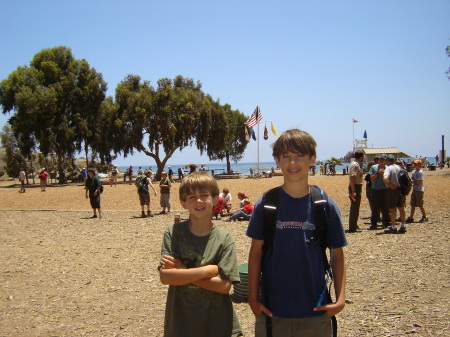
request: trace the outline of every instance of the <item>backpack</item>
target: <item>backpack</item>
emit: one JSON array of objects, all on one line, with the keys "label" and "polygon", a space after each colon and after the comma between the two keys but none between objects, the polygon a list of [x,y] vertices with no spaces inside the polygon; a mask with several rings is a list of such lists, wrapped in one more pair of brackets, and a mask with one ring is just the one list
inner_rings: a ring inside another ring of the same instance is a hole
[{"label": "backpack", "polygon": [[[271,257],[272,253],[273,239],[275,234],[277,215],[277,208],[279,200],[279,186],[264,193],[262,198],[263,212],[264,243],[262,248],[263,254],[261,261],[261,269],[264,281],[261,291],[264,295],[266,307],[270,308],[270,303],[268,294],[269,284],[267,274],[269,274],[264,272],[267,268],[264,262],[266,260],[265,255]],[[314,185],[310,185],[310,192],[315,221],[315,230],[311,238],[307,241],[308,245],[318,245],[322,248],[323,256],[323,262],[325,273],[332,281],[331,267],[327,257],[326,251],[328,240],[327,236],[328,230],[328,196],[322,189]],[[272,337],[272,326],[271,317],[266,316],[266,337]],[[337,321],[335,316],[331,317],[332,323],[333,336],[337,337]],[[329,289],[326,289],[326,293],[322,293],[318,302],[321,302],[322,298],[326,295],[329,303],[332,302]]]},{"label": "backpack", "polygon": [[135,185],[140,188],[145,185],[146,185],[146,182],[147,176],[143,175],[138,175],[135,181]]},{"label": "backpack", "polygon": [[410,192],[412,188],[412,181],[408,174],[408,173],[405,169],[401,169],[398,174],[398,180],[400,191],[403,196],[407,196]]},{"label": "backpack", "polygon": [[103,185],[99,179],[100,183],[100,188],[99,192],[101,195],[104,189]]}]

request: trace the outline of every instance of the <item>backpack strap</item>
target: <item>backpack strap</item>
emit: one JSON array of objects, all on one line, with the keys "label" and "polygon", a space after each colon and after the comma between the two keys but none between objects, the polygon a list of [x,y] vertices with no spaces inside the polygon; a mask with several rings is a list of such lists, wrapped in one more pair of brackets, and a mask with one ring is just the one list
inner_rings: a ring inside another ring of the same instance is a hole
[{"label": "backpack strap", "polygon": [[[261,269],[263,277],[263,285],[262,289],[265,301],[265,306],[270,310],[269,281],[269,274],[267,271],[267,266],[266,262],[271,258],[273,250],[273,242],[275,234],[277,215],[277,209],[279,201],[279,186],[264,193],[262,198],[263,212],[264,243],[262,248],[263,252],[261,260]],[[272,337],[272,318],[266,315],[266,337]]]},{"label": "backpack strap", "polygon": [[[323,254],[323,263],[325,272],[332,281],[333,279],[332,270],[326,254],[326,249],[328,245],[328,227],[329,221],[328,214],[329,210],[328,197],[326,193],[319,187],[311,184],[310,191],[313,205],[315,220],[316,230],[313,235],[316,244],[321,246]],[[336,316],[332,316],[331,318],[333,337],[337,337],[337,320]],[[328,303],[332,303],[332,298],[329,290],[325,284],[325,290]],[[330,247],[330,260],[332,257],[332,252]]]}]

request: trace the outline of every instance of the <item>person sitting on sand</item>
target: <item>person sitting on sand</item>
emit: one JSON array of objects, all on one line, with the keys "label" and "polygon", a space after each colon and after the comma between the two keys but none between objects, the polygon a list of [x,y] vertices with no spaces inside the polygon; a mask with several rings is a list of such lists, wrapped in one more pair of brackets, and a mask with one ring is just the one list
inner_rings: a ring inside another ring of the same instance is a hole
[{"label": "person sitting on sand", "polygon": [[230,212],[232,206],[231,201],[232,203],[232,197],[230,193],[228,188],[224,188],[222,192],[219,196],[220,197],[223,199],[222,216],[228,215]]},{"label": "person sitting on sand", "polygon": [[242,201],[244,205],[240,210],[233,214],[228,220],[229,221],[235,221],[240,220],[247,221],[249,220],[254,208],[254,207],[253,203],[252,205],[250,201],[248,198],[243,200]]}]

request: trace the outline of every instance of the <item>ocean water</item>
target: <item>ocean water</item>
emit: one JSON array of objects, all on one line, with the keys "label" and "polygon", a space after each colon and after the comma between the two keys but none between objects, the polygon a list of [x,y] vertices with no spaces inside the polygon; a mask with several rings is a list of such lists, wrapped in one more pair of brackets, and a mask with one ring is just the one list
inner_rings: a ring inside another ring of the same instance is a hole
[{"label": "ocean water", "polygon": [[[257,168],[258,164],[255,162],[248,162],[246,163],[231,163],[231,169],[236,172],[239,172],[244,175],[249,175],[252,168],[254,172],[257,172]],[[214,169],[214,174],[218,174],[222,173],[226,171],[226,162],[212,163],[205,164],[205,168],[211,173]],[[259,165],[261,171],[270,171],[272,167],[276,169],[276,164],[274,160],[270,162],[260,162]],[[177,172],[180,167],[185,171],[185,173],[189,172],[189,168],[185,168],[185,165],[175,164],[170,164],[175,176],[177,176]],[[343,163],[343,165],[336,165],[336,173],[342,173],[344,169],[348,170],[350,163]],[[136,174],[141,166],[145,171],[150,166],[140,165],[133,166],[133,173]],[[435,157],[427,157],[428,161],[433,164],[437,163],[436,162]],[[125,171],[129,166],[117,166],[121,171]],[[320,165],[316,165],[316,173],[319,174],[320,170]],[[156,165],[150,167],[153,172],[156,172],[157,168]],[[167,171],[168,170],[167,165],[164,169]],[[200,168],[201,164],[197,164]]]},{"label": "ocean water", "polygon": [[[239,172],[244,175],[250,174],[250,169],[253,169],[255,173],[257,168],[257,163],[256,162],[252,163],[231,163],[231,169],[235,172]],[[214,174],[218,174],[222,173],[226,171],[226,163],[224,162],[222,163],[211,163],[205,164],[205,169],[211,173],[214,169]],[[270,171],[272,167],[276,168],[275,161],[271,162],[260,162],[259,166],[261,171]],[[185,165],[175,164],[170,164],[175,176],[177,176],[178,168],[182,168],[185,172],[185,173],[189,172],[189,168],[185,168]],[[133,166],[133,173],[137,173],[140,167],[144,170],[149,168],[148,166]],[[122,171],[126,170],[130,166],[117,166]],[[158,167],[155,164],[154,166],[150,166],[150,168],[155,173]],[[167,171],[169,167],[165,166],[165,170]],[[197,164],[199,169],[201,164]]]}]

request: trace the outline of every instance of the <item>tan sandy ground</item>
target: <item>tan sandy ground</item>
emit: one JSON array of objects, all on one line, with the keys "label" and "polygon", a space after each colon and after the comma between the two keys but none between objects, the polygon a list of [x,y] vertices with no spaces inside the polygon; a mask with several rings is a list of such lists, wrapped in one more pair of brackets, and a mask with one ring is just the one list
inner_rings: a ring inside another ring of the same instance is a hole
[{"label": "tan sandy ground", "polygon": [[[116,187],[106,186],[102,198],[105,219],[89,219],[92,214],[81,185],[49,186],[45,194],[36,186],[19,195],[17,182],[5,181],[0,191],[0,336],[161,336],[167,287],[160,284],[156,267],[159,261],[160,248],[163,230],[173,221],[173,213],[177,213],[181,208],[178,202],[178,183],[173,187],[172,202],[175,211],[170,215],[158,215],[153,218],[141,219],[136,187],[122,183]],[[363,197],[360,225],[363,229],[361,233],[348,234],[349,246],[345,249],[347,260],[347,306],[339,316],[339,336],[450,336],[449,309],[449,198],[450,168],[432,172],[425,172],[426,204],[430,222],[423,224],[415,223],[410,225],[406,235],[389,235],[367,230],[369,211],[367,200]],[[238,201],[236,195],[239,190],[245,191],[254,201],[266,190],[281,183],[282,177],[263,179],[219,180],[220,187],[228,187],[232,193],[235,209]],[[344,222],[347,226],[349,204],[347,194],[348,176],[333,176],[311,176],[311,183],[321,186],[333,197],[341,208]],[[217,222],[229,230],[237,242],[239,263],[246,263],[250,240],[245,235],[247,222]],[[246,336],[253,336],[253,316],[246,303],[237,303],[236,308]],[[159,211],[158,202],[153,201],[152,209]]]}]

